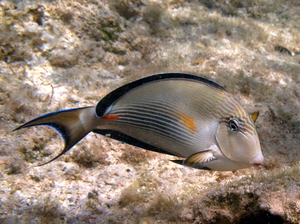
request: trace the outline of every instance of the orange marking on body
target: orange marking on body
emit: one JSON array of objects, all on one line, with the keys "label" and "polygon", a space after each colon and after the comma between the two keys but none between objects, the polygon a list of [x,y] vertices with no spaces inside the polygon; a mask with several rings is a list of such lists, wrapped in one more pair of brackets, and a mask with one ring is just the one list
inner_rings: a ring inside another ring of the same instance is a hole
[{"label": "orange marking on body", "polygon": [[192,131],[196,131],[197,128],[195,124],[195,118],[187,116],[186,113],[181,113],[180,116],[180,118],[184,124],[188,129]]},{"label": "orange marking on body", "polygon": [[105,115],[107,116],[103,116],[100,118],[105,119],[111,120],[115,119],[119,119],[121,117],[114,115]]}]

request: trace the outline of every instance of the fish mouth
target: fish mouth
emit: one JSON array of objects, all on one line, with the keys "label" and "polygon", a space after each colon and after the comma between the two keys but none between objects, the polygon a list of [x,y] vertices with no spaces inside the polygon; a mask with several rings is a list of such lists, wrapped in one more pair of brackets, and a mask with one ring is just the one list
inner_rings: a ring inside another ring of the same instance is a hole
[{"label": "fish mouth", "polygon": [[264,156],[261,154],[258,155],[252,158],[249,162],[252,166],[256,166],[257,167],[261,165],[262,164],[264,160]]}]

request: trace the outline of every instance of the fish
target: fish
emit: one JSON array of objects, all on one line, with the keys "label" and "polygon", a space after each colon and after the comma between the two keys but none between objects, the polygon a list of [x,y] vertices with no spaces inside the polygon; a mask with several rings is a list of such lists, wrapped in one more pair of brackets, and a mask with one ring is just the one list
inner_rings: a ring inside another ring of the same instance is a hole
[{"label": "fish", "polygon": [[34,126],[44,125],[52,127],[64,138],[65,148],[56,156],[45,164],[49,163],[63,155],[89,133],[93,132],[143,149],[179,157],[181,158],[171,161],[182,165],[205,170],[232,171],[261,165],[264,160],[257,131],[254,123],[258,117],[258,113],[248,113],[234,97],[230,92],[216,82],[200,76],[184,73],[159,73],[142,78],[126,84],[114,90],[102,98],[95,106],[67,109],[46,114],[36,118],[18,127],[14,131]]}]

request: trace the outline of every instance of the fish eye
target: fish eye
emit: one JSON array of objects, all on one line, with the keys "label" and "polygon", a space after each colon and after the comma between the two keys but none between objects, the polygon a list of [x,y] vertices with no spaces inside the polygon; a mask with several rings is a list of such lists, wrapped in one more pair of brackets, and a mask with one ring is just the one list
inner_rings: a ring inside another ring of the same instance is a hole
[{"label": "fish eye", "polygon": [[232,131],[236,131],[234,132],[239,131],[239,124],[237,120],[235,119],[231,119],[229,122],[229,129]]}]

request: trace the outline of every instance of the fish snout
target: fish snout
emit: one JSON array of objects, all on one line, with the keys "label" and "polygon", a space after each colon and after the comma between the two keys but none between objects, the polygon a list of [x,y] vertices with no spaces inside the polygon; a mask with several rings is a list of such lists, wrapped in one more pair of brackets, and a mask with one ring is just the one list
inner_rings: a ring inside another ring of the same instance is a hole
[{"label": "fish snout", "polygon": [[264,156],[262,154],[258,154],[258,155],[254,157],[250,160],[250,164],[254,166],[259,166],[263,163],[264,159]]}]

